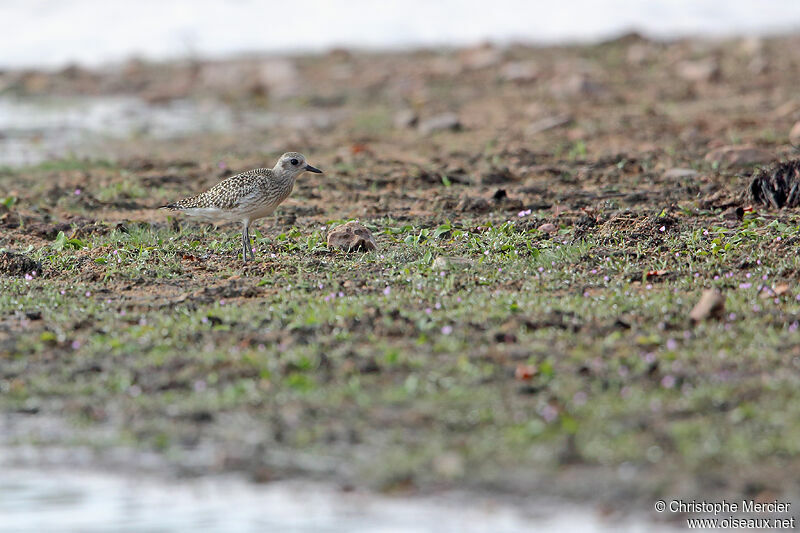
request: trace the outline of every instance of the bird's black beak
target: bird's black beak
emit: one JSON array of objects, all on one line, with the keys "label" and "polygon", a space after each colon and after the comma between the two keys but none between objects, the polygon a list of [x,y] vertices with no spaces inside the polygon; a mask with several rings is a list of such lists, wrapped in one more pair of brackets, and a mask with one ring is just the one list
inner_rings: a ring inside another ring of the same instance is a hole
[{"label": "bird's black beak", "polygon": [[323,171],[310,165],[306,165],[305,168],[305,170],[313,173],[323,173]]}]

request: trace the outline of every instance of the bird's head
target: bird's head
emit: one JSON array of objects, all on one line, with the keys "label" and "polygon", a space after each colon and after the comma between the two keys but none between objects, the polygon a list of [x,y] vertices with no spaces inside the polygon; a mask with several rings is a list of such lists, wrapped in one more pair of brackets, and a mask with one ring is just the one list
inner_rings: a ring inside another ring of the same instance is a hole
[{"label": "bird's head", "polygon": [[308,164],[305,157],[301,154],[296,152],[287,152],[282,155],[278,161],[274,169],[276,172],[289,174],[295,177],[305,171],[316,173],[322,173],[322,171]]}]

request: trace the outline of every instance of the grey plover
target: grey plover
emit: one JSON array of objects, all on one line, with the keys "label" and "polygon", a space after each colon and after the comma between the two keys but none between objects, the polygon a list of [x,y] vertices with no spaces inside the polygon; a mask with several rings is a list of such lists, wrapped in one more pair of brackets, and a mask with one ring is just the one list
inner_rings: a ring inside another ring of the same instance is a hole
[{"label": "grey plover", "polygon": [[242,234],[243,256],[244,261],[248,261],[248,251],[252,259],[256,259],[250,245],[249,226],[252,221],[268,216],[290,195],[297,177],[304,172],[322,173],[322,171],[308,164],[302,154],[295,152],[284,153],[272,169],[262,168],[247,171],[230,177],[201,193],[161,207],[210,221],[220,220],[241,222],[243,226]]}]

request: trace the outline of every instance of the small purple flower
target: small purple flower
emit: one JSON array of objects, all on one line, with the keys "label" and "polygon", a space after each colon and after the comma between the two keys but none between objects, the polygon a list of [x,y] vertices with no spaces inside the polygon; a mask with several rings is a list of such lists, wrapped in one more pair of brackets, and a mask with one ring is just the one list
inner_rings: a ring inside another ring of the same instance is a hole
[{"label": "small purple flower", "polygon": [[597,274],[597,269],[593,269],[589,272],[592,274]]},{"label": "small purple flower", "polygon": [[659,229],[660,232],[664,232],[666,231],[666,227],[665,226],[661,226]]},{"label": "small purple flower", "polygon": [[432,309],[429,307],[427,308],[425,308],[424,312],[429,315],[432,313]]},{"label": "small purple flower", "polygon": [[77,350],[79,349],[81,345],[80,341],[76,340],[74,340],[71,344],[71,346],[73,350]]},{"label": "small purple flower", "polygon": [[85,295],[87,298],[91,296],[91,292],[89,291],[87,291],[86,290]]},{"label": "small purple flower", "polygon": [[391,288],[387,285],[383,291],[383,294],[387,296],[391,293]]},{"label": "small purple flower", "polygon": [[539,413],[546,422],[550,423],[558,416],[558,412],[556,408],[549,404],[547,404],[539,410]]},{"label": "small purple flower", "polygon": [[661,386],[664,388],[672,388],[675,386],[676,380],[674,376],[670,375],[667,375],[662,378],[661,382]]},{"label": "small purple flower", "polygon": [[444,335],[449,335],[451,334],[453,330],[452,326],[448,325],[441,327],[441,333]]},{"label": "small purple flower", "polygon": [[338,294],[339,299],[340,298],[343,298],[344,297],[344,293],[340,291]]},{"label": "small purple flower", "polygon": [[740,289],[748,289],[752,287],[752,284],[748,282],[749,283],[740,283],[739,286]]},{"label": "small purple flower", "polygon": [[538,272],[542,273],[544,270],[545,269],[541,266],[539,267],[538,268]]},{"label": "small purple flower", "polygon": [[745,274],[745,277],[749,279],[750,278],[752,274],[749,272]]},{"label": "small purple flower", "polygon": [[676,340],[672,338],[669,338],[666,343],[666,346],[668,350],[675,350],[678,348],[678,344]]},{"label": "small purple flower", "polygon": [[81,194],[81,189],[79,188],[77,188],[74,190],[74,194],[77,196]]},{"label": "small purple flower", "polygon": [[24,279],[29,281],[33,279],[33,276],[31,274],[27,273],[24,275]]},{"label": "small purple flower", "polygon": [[579,391],[574,394],[573,399],[573,403],[576,405],[582,405],[586,403],[587,398],[587,394],[583,391]]}]

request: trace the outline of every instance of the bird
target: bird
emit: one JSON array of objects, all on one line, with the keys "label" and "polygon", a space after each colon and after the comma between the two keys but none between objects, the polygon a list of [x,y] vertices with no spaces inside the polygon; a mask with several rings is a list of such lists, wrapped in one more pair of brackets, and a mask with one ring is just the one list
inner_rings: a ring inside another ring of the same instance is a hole
[{"label": "bird", "polygon": [[307,163],[305,156],[297,152],[287,152],[282,155],[272,169],[266,168],[253,169],[227,178],[205,191],[163,206],[160,208],[182,213],[189,216],[211,221],[239,221],[242,225],[243,261],[248,262],[248,252],[254,261],[256,256],[250,246],[249,226],[253,221],[270,215],[292,192],[297,177],[304,172],[321,173],[323,171]]}]

